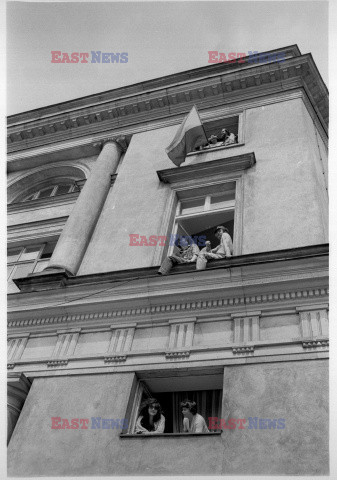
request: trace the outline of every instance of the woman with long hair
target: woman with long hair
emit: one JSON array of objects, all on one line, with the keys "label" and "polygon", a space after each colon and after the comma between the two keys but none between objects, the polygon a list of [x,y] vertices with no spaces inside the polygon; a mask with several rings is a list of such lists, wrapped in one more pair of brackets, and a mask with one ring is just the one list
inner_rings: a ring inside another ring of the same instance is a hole
[{"label": "woman with long hair", "polygon": [[165,418],[162,414],[161,407],[159,403],[155,398],[149,398],[143,402],[140,407],[139,416],[137,420],[135,429],[135,433],[140,434],[156,434],[163,433],[165,428]]}]

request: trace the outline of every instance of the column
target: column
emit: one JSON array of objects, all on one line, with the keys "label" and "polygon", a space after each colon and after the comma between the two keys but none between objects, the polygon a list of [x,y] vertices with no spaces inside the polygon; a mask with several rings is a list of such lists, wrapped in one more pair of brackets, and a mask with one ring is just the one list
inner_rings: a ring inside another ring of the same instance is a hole
[{"label": "column", "polygon": [[81,192],[79,197],[68,219],[51,258],[48,266],[46,270],[54,268],[64,269],[74,275],[76,275],[88,245],[107,196],[111,185],[111,175],[115,173],[122,154],[126,149],[126,142],[125,137],[119,137],[115,139],[110,139],[104,142],[102,150],[95,163],[91,173]]},{"label": "column", "polygon": [[8,387],[7,392],[7,445],[9,442],[16,424],[29,391],[31,384],[31,382],[26,378],[24,374],[19,372],[17,373],[9,373],[8,376],[7,383]]}]

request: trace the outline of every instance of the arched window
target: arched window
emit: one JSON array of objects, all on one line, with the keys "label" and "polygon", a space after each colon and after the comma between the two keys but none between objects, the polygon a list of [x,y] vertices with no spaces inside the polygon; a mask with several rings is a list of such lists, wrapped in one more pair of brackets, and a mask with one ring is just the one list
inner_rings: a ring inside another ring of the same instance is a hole
[{"label": "arched window", "polygon": [[24,197],[21,201],[22,202],[39,199],[44,198],[57,196],[66,194],[71,193],[76,189],[75,183],[69,184],[71,183],[60,183],[55,185],[50,185],[35,191]]}]

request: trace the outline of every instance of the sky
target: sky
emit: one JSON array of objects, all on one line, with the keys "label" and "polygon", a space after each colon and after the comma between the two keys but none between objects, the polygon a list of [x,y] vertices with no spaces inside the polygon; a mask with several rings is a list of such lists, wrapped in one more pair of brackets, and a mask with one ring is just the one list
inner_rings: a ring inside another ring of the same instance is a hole
[{"label": "sky", "polygon": [[[7,2],[7,114],[9,115],[132,84],[170,74],[208,65],[208,51],[215,50],[223,53],[256,51],[261,52],[290,45],[297,44],[302,54],[311,52],[324,81],[328,85],[328,3],[304,1],[220,2],[185,1],[181,2],[99,2],[59,3]],[[91,52],[92,50],[106,52],[128,52],[128,63],[80,64],[52,63],[51,51],[74,52]]]}]

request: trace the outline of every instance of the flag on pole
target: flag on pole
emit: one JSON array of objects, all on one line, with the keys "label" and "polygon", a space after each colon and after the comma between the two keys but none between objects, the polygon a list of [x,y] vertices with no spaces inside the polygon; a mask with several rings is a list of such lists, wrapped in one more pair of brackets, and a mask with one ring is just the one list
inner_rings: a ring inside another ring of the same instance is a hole
[{"label": "flag on pole", "polygon": [[195,148],[207,142],[207,139],[205,131],[200,119],[196,106],[194,105],[180,126],[175,136],[170,145],[166,148],[166,152],[169,157],[176,166],[180,166],[185,160],[186,155]]}]

